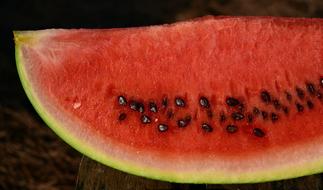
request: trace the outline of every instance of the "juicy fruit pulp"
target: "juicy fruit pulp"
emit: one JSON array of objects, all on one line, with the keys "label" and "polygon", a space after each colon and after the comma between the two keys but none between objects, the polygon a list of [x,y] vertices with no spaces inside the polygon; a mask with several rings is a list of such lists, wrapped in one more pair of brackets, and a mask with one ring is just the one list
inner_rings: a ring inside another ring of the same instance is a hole
[{"label": "juicy fruit pulp", "polygon": [[323,79],[323,19],[294,19],[253,17],[221,18],[207,17],[202,19],[169,25],[126,29],[100,30],[49,30],[15,33],[18,68],[26,92],[36,109],[53,129],[64,139],[81,152],[103,163],[128,172],[148,177],[178,182],[213,183],[240,183],[273,180],[299,176],[321,171],[323,164],[323,111],[322,107]]}]

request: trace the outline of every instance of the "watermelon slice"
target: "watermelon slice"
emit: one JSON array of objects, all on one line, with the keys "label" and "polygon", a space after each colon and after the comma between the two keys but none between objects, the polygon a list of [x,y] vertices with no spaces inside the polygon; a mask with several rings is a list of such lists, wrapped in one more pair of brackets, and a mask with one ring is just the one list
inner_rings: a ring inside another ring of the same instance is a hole
[{"label": "watermelon slice", "polygon": [[54,29],[34,31],[15,31],[16,57],[19,74],[24,88],[34,107],[50,127],[64,140],[82,153],[104,164],[130,173],[151,178],[176,182],[203,183],[243,183],[268,181],[296,177],[316,173],[323,171],[323,19],[303,19],[260,17],[208,17],[168,25],[123,29]]}]

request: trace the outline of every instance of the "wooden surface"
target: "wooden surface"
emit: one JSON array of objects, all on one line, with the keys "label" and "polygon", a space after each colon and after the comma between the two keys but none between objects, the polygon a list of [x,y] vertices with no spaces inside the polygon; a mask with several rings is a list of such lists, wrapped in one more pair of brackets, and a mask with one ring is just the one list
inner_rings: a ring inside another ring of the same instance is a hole
[{"label": "wooden surface", "polygon": [[154,180],[128,174],[103,165],[84,156],[81,160],[77,179],[76,190],[194,190],[258,190],[319,190],[323,189],[322,174],[313,175],[294,179],[271,182],[266,183],[250,184],[219,185],[199,184],[185,184],[171,183]]}]

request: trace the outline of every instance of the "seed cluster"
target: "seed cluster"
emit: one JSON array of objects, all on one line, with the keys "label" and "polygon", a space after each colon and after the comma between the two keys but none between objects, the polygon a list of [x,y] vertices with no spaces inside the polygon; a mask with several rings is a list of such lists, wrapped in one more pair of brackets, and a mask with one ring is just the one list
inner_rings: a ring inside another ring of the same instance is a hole
[{"label": "seed cluster", "polygon": [[[219,125],[224,126],[228,134],[233,134],[239,132],[239,123],[243,123],[245,125],[250,125],[260,119],[274,123],[278,122],[283,116],[287,117],[291,112],[299,114],[306,111],[315,109],[315,98],[322,102],[323,77],[321,77],[318,85],[312,82],[305,82],[303,86],[297,86],[292,90],[285,90],[282,97],[276,95],[269,90],[264,89],[260,90],[259,95],[260,105],[247,105],[243,98],[230,96],[225,98],[224,103],[226,105],[225,110],[221,110],[217,113],[212,110],[214,105],[209,100],[207,96],[200,96],[198,99],[198,103],[201,113],[205,113],[207,119],[198,124],[201,130],[206,133],[210,133],[214,131],[214,118],[217,118]],[[181,110],[185,111],[189,106],[186,101],[186,98],[177,95],[174,99],[170,99],[166,96],[163,96],[160,102],[152,100],[148,101],[145,109],[145,104],[141,101],[130,99],[129,100],[123,95],[119,95],[117,98],[118,105],[123,109],[128,107],[132,111],[136,112],[140,114],[140,121],[144,126],[153,123],[157,123],[157,128],[159,132],[166,132],[173,126],[169,124],[174,118],[178,128],[185,128],[190,126],[197,118],[197,112],[193,113],[185,113],[187,114],[179,118],[177,111]],[[266,135],[265,130],[257,127],[252,129],[252,134],[257,137],[265,137]],[[118,121],[122,122],[127,119],[127,115],[125,111],[121,111],[118,116]],[[166,120],[155,119],[154,114],[162,114]],[[169,104],[173,101],[173,105]],[[274,108],[268,110],[266,108]]]},{"label": "seed cluster", "polygon": [[[147,106],[148,108],[148,112],[150,113],[145,114],[145,106],[143,102],[136,100],[132,100],[134,99],[129,100],[129,104],[125,96],[119,96],[117,97],[117,101],[120,106],[129,106],[130,110],[141,113],[140,114],[140,120],[142,124],[148,124],[152,123],[152,114],[156,114],[160,111],[159,110],[157,103],[153,101],[149,101]],[[174,117],[174,112],[172,108],[167,108],[168,106],[168,96],[167,98],[166,96],[162,98],[161,103],[161,109],[164,109],[166,114],[165,115],[167,119],[170,119]],[[178,127],[182,128],[188,126],[190,123],[192,119],[190,115],[188,115],[183,118],[177,120]],[[186,105],[186,103],[183,98],[177,96],[174,100],[174,105],[180,108],[184,108]],[[169,126],[167,124],[163,123],[158,123],[157,128],[160,132],[164,132],[168,130]],[[120,121],[124,121],[127,117],[127,113],[123,112],[119,114],[118,119]],[[207,105],[208,103],[203,102]]]}]

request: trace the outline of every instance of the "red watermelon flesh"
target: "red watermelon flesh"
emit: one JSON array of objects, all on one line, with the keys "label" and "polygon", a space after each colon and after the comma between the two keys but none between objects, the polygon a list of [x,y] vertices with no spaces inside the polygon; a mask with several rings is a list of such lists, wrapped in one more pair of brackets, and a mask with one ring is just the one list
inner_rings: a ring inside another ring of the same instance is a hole
[{"label": "red watermelon flesh", "polygon": [[[205,17],[201,19],[168,25],[123,29],[75,29],[71,30],[59,29],[15,32],[17,66],[24,87],[28,96],[36,109],[51,128],[67,142],[84,154],[107,165],[138,175],[169,181],[201,183],[241,183],[274,180],[300,176],[323,171],[323,159],[323,19],[303,19],[260,17]],[[156,104],[157,110],[151,111],[151,103]],[[185,121],[185,126],[180,126],[180,120]]]}]

